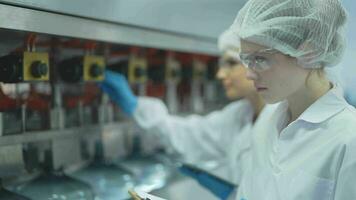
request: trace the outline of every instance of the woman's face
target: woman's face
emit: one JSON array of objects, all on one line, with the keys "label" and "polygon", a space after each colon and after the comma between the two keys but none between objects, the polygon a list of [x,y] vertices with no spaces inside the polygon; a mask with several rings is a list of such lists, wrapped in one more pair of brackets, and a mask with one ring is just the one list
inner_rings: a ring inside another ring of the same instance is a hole
[{"label": "woman's face", "polygon": [[217,75],[217,77],[222,83],[224,87],[226,95],[229,99],[236,99],[244,97],[250,93],[252,92],[256,92],[253,83],[253,81],[247,79],[246,76],[247,69],[241,64],[241,62],[225,53],[224,53],[220,60],[221,61]]},{"label": "woman's face", "polygon": [[303,68],[297,64],[297,59],[283,54],[279,52],[260,45],[243,40],[241,40],[241,48],[240,57],[244,64],[249,66],[246,74],[248,79],[252,80],[257,91],[267,103],[275,103],[290,98],[299,91],[300,91],[306,87],[306,80],[308,76],[309,70]]}]

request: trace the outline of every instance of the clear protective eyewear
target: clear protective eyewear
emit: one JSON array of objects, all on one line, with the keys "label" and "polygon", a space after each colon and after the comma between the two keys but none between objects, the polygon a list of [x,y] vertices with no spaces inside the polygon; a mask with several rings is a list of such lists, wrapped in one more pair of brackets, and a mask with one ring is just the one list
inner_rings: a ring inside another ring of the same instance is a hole
[{"label": "clear protective eyewear", "polygon": [[265,54],[269,54],[269,55],[273,54],[278,53],[278,50],[277,50],[270,48],[269,49],[265,49],[257,51],[253,53],[249,54],[240,53],[239,56],[239,57],[241,61],[245,67],[254,70],[252,71],[262,72],[267,70],[271,68],[271,61],[266,57],[262,55]]}]

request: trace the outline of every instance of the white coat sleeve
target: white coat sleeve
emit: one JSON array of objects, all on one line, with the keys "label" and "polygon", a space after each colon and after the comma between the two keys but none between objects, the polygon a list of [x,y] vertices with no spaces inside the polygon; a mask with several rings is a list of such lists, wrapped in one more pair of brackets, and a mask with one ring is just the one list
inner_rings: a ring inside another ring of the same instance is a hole
[{"label": "white coat sleeve", "polygon": [[138,98],[138,106],[134,113],[134,118],[140,127],[146,131],[154,134],[158,134],[161,139],[168,148],[172,148],[186,160],[192,163],[219,158],[223,155],[226,155],[226,151],[229,144],[233,138],[233,134],[237,134],[245,122],[249,113],[244,113],[244,109],[246,108],[246,102],[240,101],[234,102],[228,105],[222,110],[213,112],[206,116],[192,115],[185,117],[174,116],[169,114],[167,108],[161,100],[155,98],[143,97]]},{"label": "white coat sleeve", "polygon": [[351,142],[346,146],[345,153],[342,164],[341,164],[338,176],[336,183],[335,196],[334,200],[337,200],[356,199],[356,145],[356,138],[354,138],[352,142]]}]

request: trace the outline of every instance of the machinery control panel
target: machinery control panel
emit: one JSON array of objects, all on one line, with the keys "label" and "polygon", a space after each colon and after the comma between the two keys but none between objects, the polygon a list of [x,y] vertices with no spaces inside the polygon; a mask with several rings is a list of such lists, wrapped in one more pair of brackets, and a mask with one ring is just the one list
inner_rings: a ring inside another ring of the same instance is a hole
[{"label": "machinery control panel", "polygon": [[57,68],[61,80],[72,83],[84,81],[101,81],[104,79],[105,63],[104,58],[100,56],[95,56],[87,55],[85,56],[78,56],[67,59],[64,60],[60,62]]},{"label": "machinery control panel", "polygon": [[11,54],[1,57],[0,58],[0,81],[6,83],[16,83],[26,81],[49,81],[49,57],[48,53],[30,52],[24,52],[21,54]]}]

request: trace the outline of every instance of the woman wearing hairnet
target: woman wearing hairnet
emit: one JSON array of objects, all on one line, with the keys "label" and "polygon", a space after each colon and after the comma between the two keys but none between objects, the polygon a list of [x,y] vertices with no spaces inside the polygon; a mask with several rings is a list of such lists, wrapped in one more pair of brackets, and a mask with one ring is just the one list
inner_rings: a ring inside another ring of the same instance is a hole
[{"label": "woman wearing hairnet", "polygon": [[[183,117],[174,116],[169,114],[167,108],[162,101],[156,98],[142,97],[137,97],[133,95],[124,77],[109,71],[106,74],[106,78],[102,85],[102,89],[108,93],[115,102],[145,130],[154,134],[159,134],[167,148],[172,148],[182,156],[186,162],[202,167],[202,162],[212,160],[221,160],[225,161],[225,174],[224,178],[228,178],[232,182],[238,184],[241,179],[243,164],[248,162],[235,163],[238,161],[247,159],[248,151],[250,146],[249,139],[249,135],[254,121],[264,106],[264,103],[254,87],[252,81],[246,79],[246,68],[242,65],[238,59],[238,47],[240,46],[238,37],[228,31],[223,33],[219,40],[219,47],[223,54],[220,60],[220,67],[217,76],[223,83],[228,98],[232,99],[245,98],[242,100],[236,101],[231,103],[221,110],[213,112],[206,116],[194,115]],[[216,195],[223,199],[229,195],[232,189],[213,180],[203,174],[196,174],[188,169],[184,169],[184,172],[192,176]],[[237,138],[243,138],[240,140],[234,140]]]},{"label": "woman wearing hairnet", "polygon": [[248,67],[247,76],[252,81],[266,103],[275,105],[268,105],[261,113],[254,126],[251,150],[251,161],[244,170],[244,175],[237,194],[237,200],[346,200],[356,199],[356,114],[355,109],[345,101],[341,87],[336,83],[330,82],[326,76],[324,70],[337,64],[341,59],[344,48],[344,36],[343,29],[346,19],[346,13],[340,2],[335,0],[249,0],[240,11],[231,29],[240,38],[241,44],[240,59]]}]

